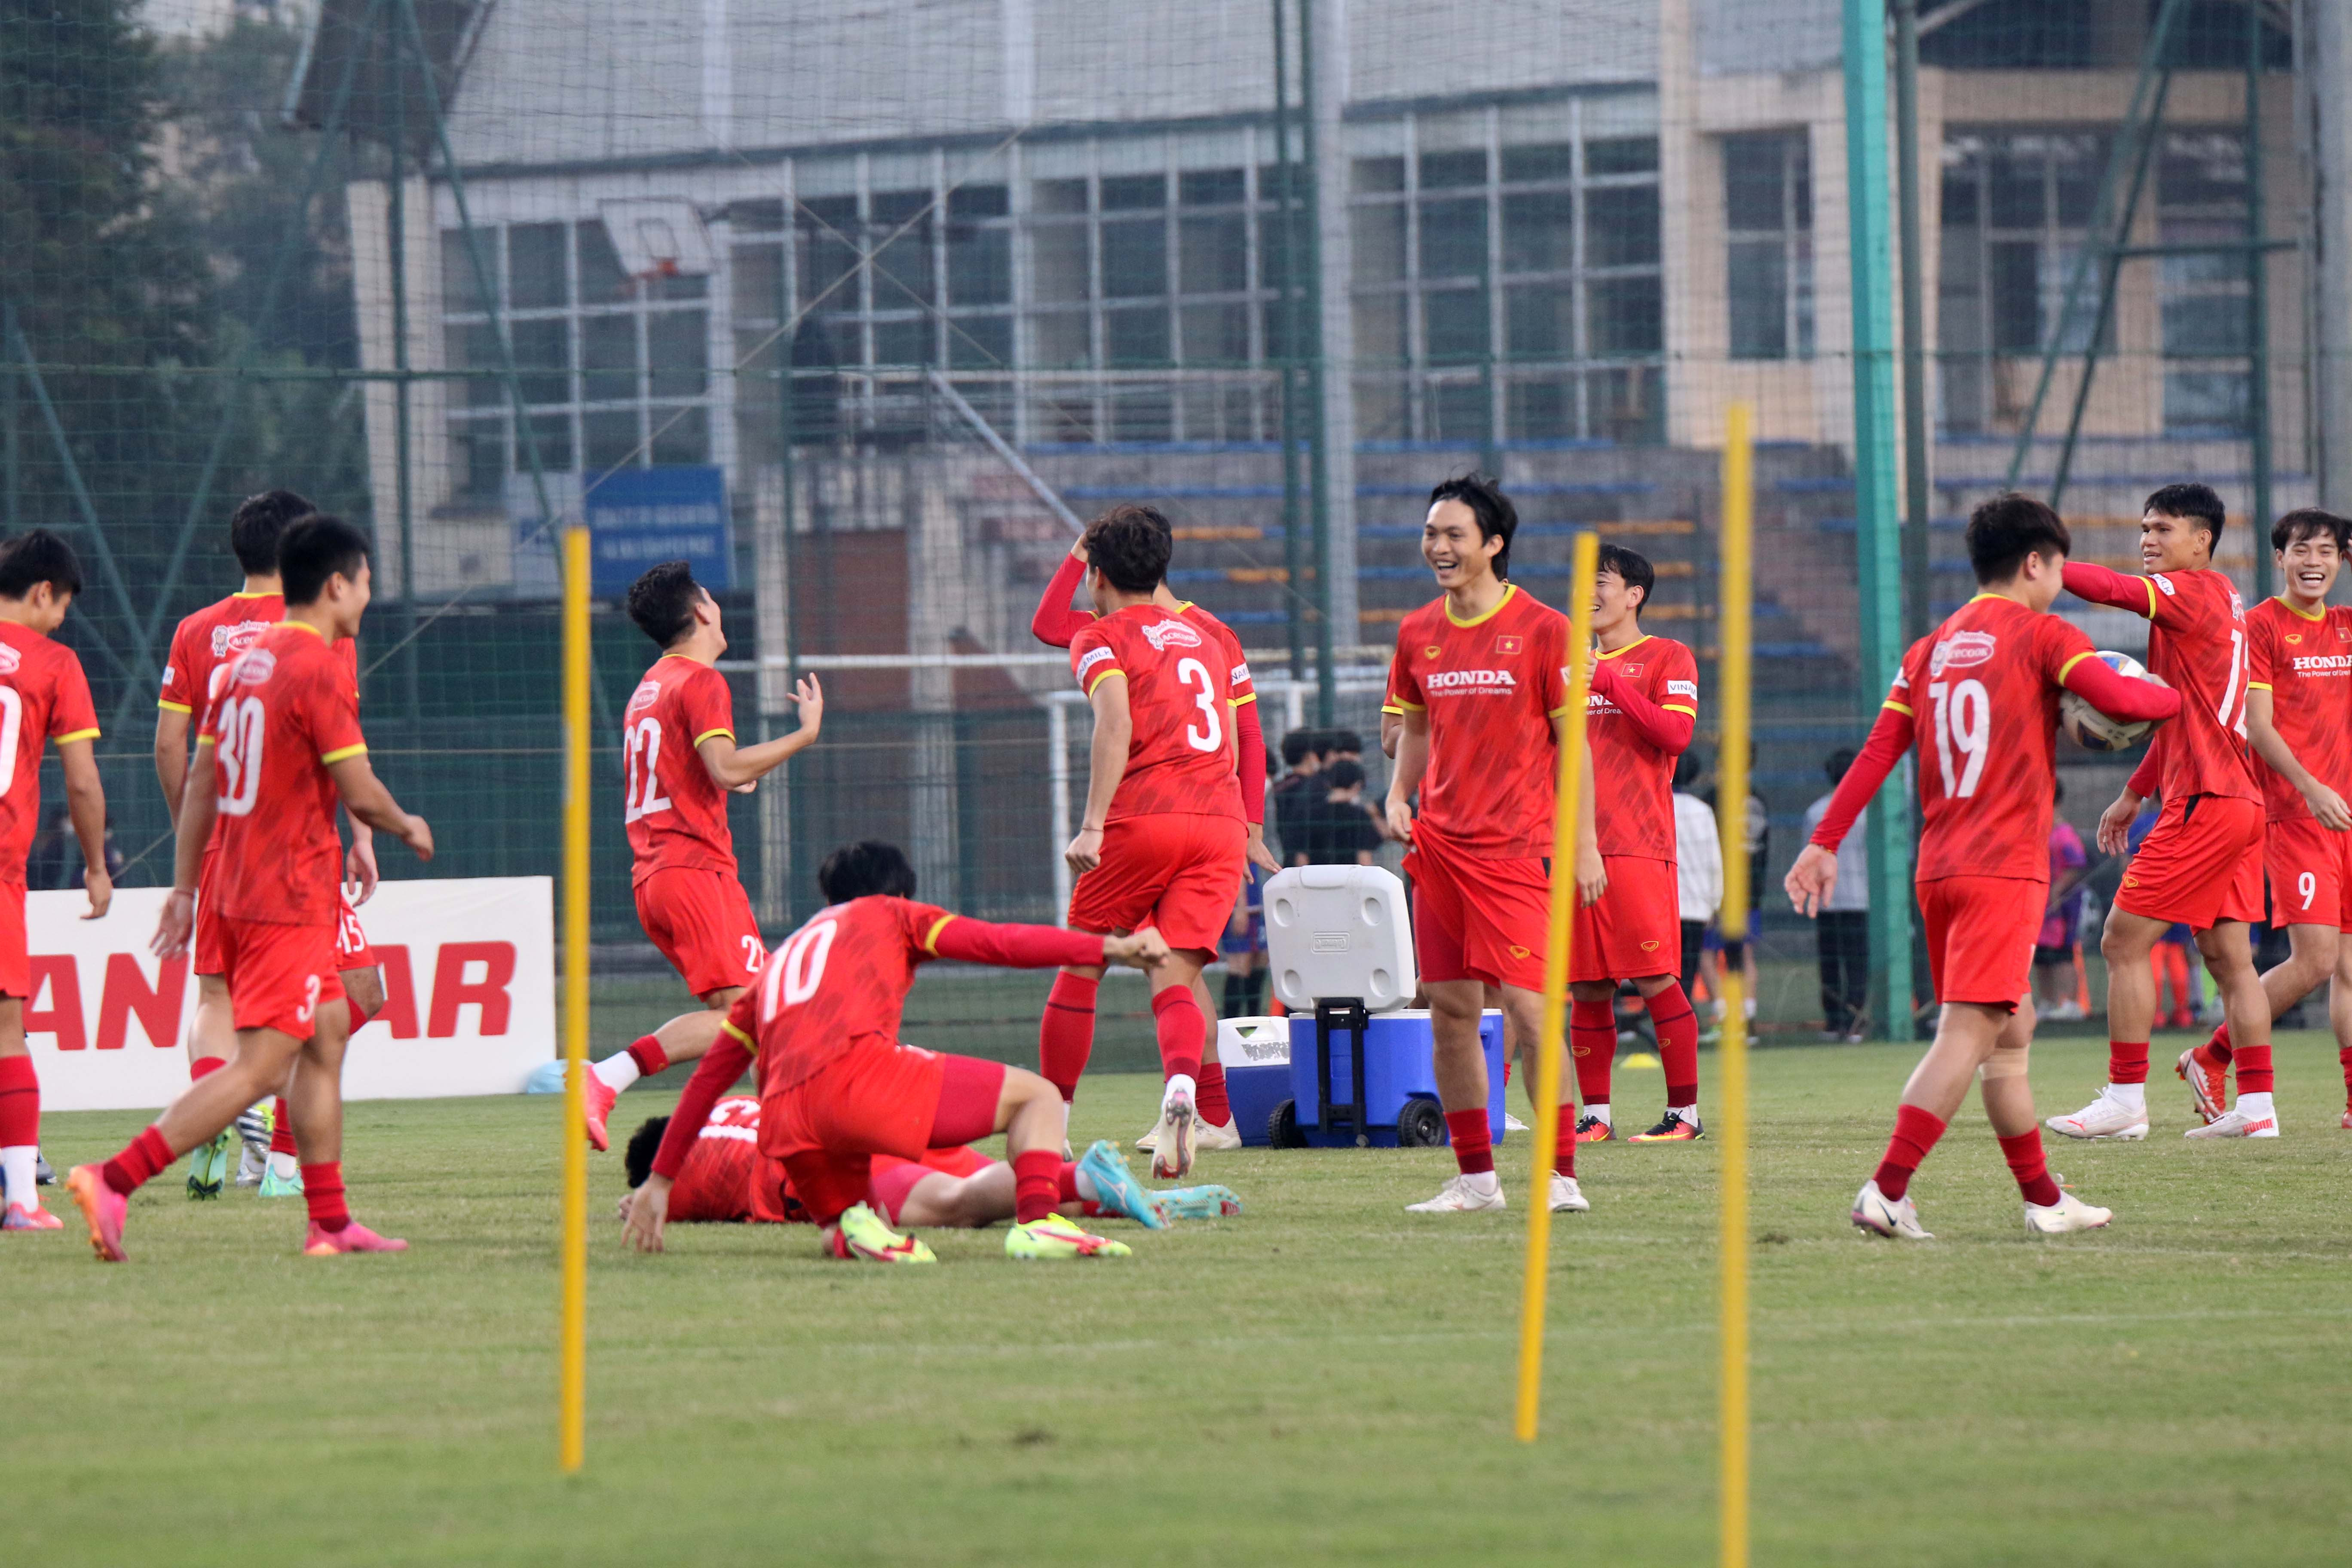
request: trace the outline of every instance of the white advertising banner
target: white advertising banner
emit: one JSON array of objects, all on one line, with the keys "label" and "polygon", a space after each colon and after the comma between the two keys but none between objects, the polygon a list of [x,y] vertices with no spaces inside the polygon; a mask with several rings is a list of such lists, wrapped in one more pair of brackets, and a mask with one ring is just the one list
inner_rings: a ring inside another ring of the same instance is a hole
[{"label": "white advertising banner", "polygon": [[[386,1006],[353,1040],[346,1059],[342,1089],[350,1100],[422,1098],[519,1092],[530,1070],[556,1053],[551,878],[385,881],[358,913],[383,970]],[[47,1110],[159,1109],[186,1087],[188,1063],[183,1042],[198,998],[186,957],[161,963],[148,951],[167,889],[120,889],[104,921],[82,920],[89,905],[80,892],[37,892],[26,895],[32,993],[24,1019]]]}]

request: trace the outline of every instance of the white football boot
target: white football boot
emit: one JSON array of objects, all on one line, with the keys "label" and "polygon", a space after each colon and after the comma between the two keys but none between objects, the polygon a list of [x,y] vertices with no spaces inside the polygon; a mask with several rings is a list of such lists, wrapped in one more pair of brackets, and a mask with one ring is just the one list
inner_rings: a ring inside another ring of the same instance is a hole
[{"label": "white football boot", "polygon": [[1179,1179],[1189,1173],[1193,1163],[1194,1141],[1198,1120],[1195,1112],[1193,1082],[1188,1076],[1181,1075],[1170,1079],[1164,1093],[1160,1123],[1156,1130],[1151,1171],[1155,1179]]},{"label": "white football boot", "polygon": [[2113,1217],[2110,1210],[2087,1204],[2071,1193],[2062,1192],[2059,1204],[2044,1206],[2027,1202],[2023,1205],[2023,1224],[2029,1235],[2046,1236],[2102,1228],[2108,1225]]},{"label": "white football boot", "polygon": [[1553,1212],[1586,1213],[1591,1209],[1590,1201],[1582,1194],[1577,1179],[1554,1172],[1549,1180],[1549,1208]]},{"label": "white football boot", "polygon": [[2251,1115],[2244,1110],[2234,1107],[2208,1123],[2187,1131],[2183,1136],[2189,1139],[2263,1138],[2273,1139],[2281,1136],[2274,1110]]},{"label": "white football boot", "polygon": [[2138,1107],[2129,1106],[2112,1094],[2112,1085],[2103,1089],[2099,1097],[2075,1114],[2049,1117],[2044,1124],[2052,1131],[2076,1140],[2139,1141],[2147,1138],[2149,1125],[2144,1102]]},{"label": "white football boot", "polygon": [[1851,1215],[1852,1222],[1860,1231],[1887,1238],[1923,1241],[1935,1238],[1919,1225],[1916,1205],[1907,1194],[1900,1200],[1890,1200],[1882,1195],[1874,1178],[1864,1184],[1855,1199]]},{"label": "white football boot", "polygon": [[1486,1173],[1487,1191],[1472,1185],[1473,1178],[1458,1173],[1448,1182],[1434,1197],[1423,1203],[1407,1205],[1407,1212],[1428,1213],[1460,1213],[1506,1209],[1507,1204],[1498,1179],[1491,1173]]}]

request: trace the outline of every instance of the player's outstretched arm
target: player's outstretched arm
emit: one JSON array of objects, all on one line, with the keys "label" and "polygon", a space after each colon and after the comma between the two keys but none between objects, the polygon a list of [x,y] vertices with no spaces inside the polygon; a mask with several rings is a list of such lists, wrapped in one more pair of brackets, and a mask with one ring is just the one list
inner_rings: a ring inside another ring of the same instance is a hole
[{"label": "player's outstretched arm", "polygon": [[420,861],[428,862],[434,858],[434,837],[425,819],[402,808],[373,773],[364,752],[359,752],[327,764],[344,807],[354,820],[400,839],[415,853]]},{"label": "player's outstretched arm", "polygon": [[824,705],[821,684],[814,675],[796,680],[794,695],[799,726],[793,732],[770,741],[739,748],[731,735],[721,732],[706,737],[695,748],[711,779],[722,788],[741,791],[814,742],[820,735]]},{"label": "player's outstretched arm", "polygon": [[1066,556],[1046,585],[1032,621],[1032,634],[1047,646],[1066,648],[1094,618],[1090,613],[1072,607],[1075,595],[1087,568],[1087,556],[1082,540]]},{"label": "player's outstretched arm", "polygon": [[[631,1194],[623,1215],[626,1238],[635,1249],[655,1254],[664,1250],[663,1234],[671,1190],[713,1108],[752,1062],[752,1053],[740,1034],[732,1015],[715,1042],[702,1057],[673,1111],[647,1177]],[[747,1004],[758,994],[753,991],[742,1000]]]},{"label": "player's outstretched arm", "polygon": [[110,904],[112,884],[105,856],[105,802],[101,780],[94,759],[92,740],[86,738],[57,743],[73,828],[85,857],[85,876],[89,911],[83,919],[102,919]]},{"label": "player's outstretched arm", "polygon": [[2084,655],[2074,658],[2065,670],[2061,683],[2106,716],[2125,722],[2162,721],[2177,716],[2181,705],[2180,694],[2152,674],[2140,678],[2124,677],[2095,656]]},{"label": "player's outstretched arm", "polygon": [[1099,863],[1108,812],[1127,767],[1132,733],[1132,717],[1124,673],[1113,669],[1097,679],[1088,695],[1094,717],[1087,795],[1080,829],[1064,854],[1073,870],[1083,875]]},{"label": "player's outstretched arm", "polygon": [[161,958],[174,958],[186,951],[194,925],[194,900],[205,849],[217,815],[216,786],[216,748],[211,736],[199,736],[184,784],[182,798],[174,807],[176,838],[173,890],[163,910],[150,950]]},{"label": "player's outstretched arm", "polygon": [[1836,878],[1835,855],[1846,834],[1912,745],[1916,728],[1914,717],[1907,706],[1890,699],[1884,706],[1861,753],[1839,783],[1809,845],[1783,881],[1795,910],[1810,917],[1817,915]]},{"label": "player's outstretched arm", "polygon": [[2259,756],[2297,789],[2323,827],[2339,833],[2352,828],[2352,811],[2338,793],[2316,778],[2302,764],[2275,727],[2273,690],[2255,685],[2247,690],[2245,710],[2249,738]]},{"label": "player's outstretched arm", "polygon": [[1402,714],[1393,754],[1394,763],[1384,804],[1384,813],[1390,836],[1398,842],[1410,844],[1412,838],[1413,816],[1410,802],[1424,777],[1430,755],[1426,710],[1408,708]]},{"label": "player's outstretched arm", "polygon": [[2147,578],[2126,575],[2092,563],[2069,561],[2063,565],[2062,578],[2065,590],[2086,601],[2128,611],[2144,618],[2154,617],[2157,592]]},{"label": "player's outstretched arm", "polygon": [[1168,951],[1164,938],[1154,929],[1127,936],[1106,937],[1049,926],[984,921],[958,916],[940,927],[930,939],[930,951],[940,958],[1005,968],[1098,967],[1108,963],[1124,963],[1143,969],[1166,958]]}]

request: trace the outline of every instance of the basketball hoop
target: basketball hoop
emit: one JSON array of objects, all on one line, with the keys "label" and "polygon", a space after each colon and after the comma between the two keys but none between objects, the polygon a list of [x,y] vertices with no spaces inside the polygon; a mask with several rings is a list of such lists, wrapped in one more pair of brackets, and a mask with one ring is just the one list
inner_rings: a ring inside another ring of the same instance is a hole
[{"label": "basketball hoop", "polygon": [[668,198],[636,198],[600,202],[598,210],[625,273],[637,280],[709,276],[715,269],[715,249],[699,214],[691,201]]}]

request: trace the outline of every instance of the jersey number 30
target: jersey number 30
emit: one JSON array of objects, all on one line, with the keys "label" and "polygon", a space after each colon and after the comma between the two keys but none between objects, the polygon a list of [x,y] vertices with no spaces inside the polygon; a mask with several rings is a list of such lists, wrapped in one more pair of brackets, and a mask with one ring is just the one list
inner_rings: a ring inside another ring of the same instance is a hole
[{"label": "jersey number 30", "polygon": [[[1986,763],[1990,728],[1990,696],[1982,682],[1969,678],[1956,683],[1936,682],[1929,686],[1936,744],[1945,797],[1967,799],[1975,795]],[[1960,753],[1959,770],[1956,778],[1954,752]]]},{"label": "jersey number 30", "polygon": [[217,722],[216,766],[218,771],[217,811],[223,816],[240,816],[251,814],[257,802],[262,767],[267,717],[260,696],[231,697],[224,702]]}]

